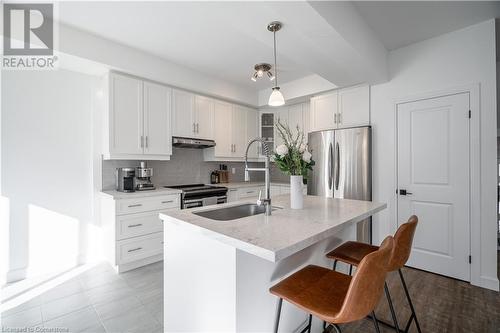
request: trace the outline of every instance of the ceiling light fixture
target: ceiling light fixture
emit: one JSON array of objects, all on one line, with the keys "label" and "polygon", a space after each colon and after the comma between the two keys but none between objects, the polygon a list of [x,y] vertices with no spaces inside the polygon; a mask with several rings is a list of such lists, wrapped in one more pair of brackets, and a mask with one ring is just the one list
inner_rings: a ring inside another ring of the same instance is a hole
[{"label": "ceiling light fixture", "polygon": [[[282,28],[282,24],[278,21],[274,21],[267,25],[267,29],[271,32],[273,32],[274,48],[274,66],[275,76],[274,74],[275,85],[272,89],[272,92],[269,98],[268,103],[269,106],[281,106],[285,104],[285,101],[283,96],[278,85],[278,76],[276,56],[276,32]],[[271,81],[272,80],[270,76]]]},{"label": "ceiling light fixture", "polygon": [[271,65],[267,63],[259,63],[254,66],[255,71],[251,78],[251,80],[255,82],[259,78],[263,77],[265,72],[271,81],[275,78],[271,71]]}]

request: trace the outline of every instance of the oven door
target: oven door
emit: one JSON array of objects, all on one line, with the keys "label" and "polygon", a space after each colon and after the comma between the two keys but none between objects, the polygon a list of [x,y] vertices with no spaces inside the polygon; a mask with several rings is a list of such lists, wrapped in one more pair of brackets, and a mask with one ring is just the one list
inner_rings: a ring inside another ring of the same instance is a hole
[{"label": "oven door", "polygon": [[227,202],[227,196],[223,195],[225,196],[216,196],[200,198],[184,199],[183,202],[182,209],[186,209],[198,207],[209,206],[209,205],[222,204]]}]

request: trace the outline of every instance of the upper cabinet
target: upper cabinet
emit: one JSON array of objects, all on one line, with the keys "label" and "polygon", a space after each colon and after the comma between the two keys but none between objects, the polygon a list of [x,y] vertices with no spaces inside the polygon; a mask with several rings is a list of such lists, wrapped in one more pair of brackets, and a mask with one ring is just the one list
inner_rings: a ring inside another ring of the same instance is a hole
[{"label": "upper cabinet", "polygon": [[170,88],[132,77],[112,72],[107,77],[108,90],[107,94],[108,106],[104,115],[104,141],[103,158],[108,159],[146,159],[169,160],[171,153],[171,110],[170,105],[171,92]]},{"label": "upper cabinet", "polygon": [[370,100],[369,86],[363,85],[337,90],[327,94],[316,96],[311,98],[310,109],[310,131],[314,131],[339,128],[343,128],[370,125],[370,110],[369,106]]},{"label": "upper cabinet", "polygon": [[206,139],[213,139],[213,125],[214,127],[213,119],[214,101],[207,97],[201,96],[185,91],[174,89],[172,95],[173,121],[173,136]]},{"label": "upper cabinet", "polygon": [[233,108],[231,104],[225,102],[219,101],[215,101],[214,106],[214,139],[217,145],[213,148],[214,150],[214,156],[221,158],[226,157],[232,157],[233,149],[233,143],[232,138],[233,134],[232,129],[232,116]]}]

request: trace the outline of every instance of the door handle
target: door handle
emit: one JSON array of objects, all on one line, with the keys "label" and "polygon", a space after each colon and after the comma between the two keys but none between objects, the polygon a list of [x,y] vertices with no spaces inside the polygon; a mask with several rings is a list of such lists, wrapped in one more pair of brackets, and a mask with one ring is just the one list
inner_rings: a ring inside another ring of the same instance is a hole
[{"label": "door handle", "polygon": [[197,124],[193,123],[193,133],[196,133],[196,125]]},{"label": "door handle", "polygon": [[405,189],[399,189],[399,194],[404,196],[408,195],[412,195],[414,193],[410,192],[409,192]]},{"label": "door handle", "polygon": [[148,148],[148,136],[146,136],[145,139],[145,147]]},{"label": "door handle", "polygon": [[196,126],[196,133],[199,133],[199,123],[197,123]]},{"label": "door handle", "polygon": [[331,142],[329,145],[328,162],[328,185],[329,189],[332,189],[332,185],[333,177],[332,172],[333,174],[332,168],[333,150]]},{"label": "door handle", "polygon": [[336,149],[335,168],[336,172],[335,179],[335,189],[338,190],[339,186],[340,167],[340,150],[338,142],[336,144]]},{"label": "door handle", "polygon": [[144,146],[144,138],[142,135],[140,139],[140,145],[142,149]]}]

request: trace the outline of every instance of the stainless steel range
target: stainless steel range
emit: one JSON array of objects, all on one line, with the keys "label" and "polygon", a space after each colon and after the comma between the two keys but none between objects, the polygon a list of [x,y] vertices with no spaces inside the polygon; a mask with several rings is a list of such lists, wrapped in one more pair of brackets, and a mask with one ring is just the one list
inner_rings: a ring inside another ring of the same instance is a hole
[{"label": "stainless steel range", "polygon": [[192,185],[165,186],[165,188],[178,189],[182,191],[181,196],[181,209],[184,209],[212,205],[226,203],[227,201],[227,187],[206,185],[202,184],[190,184]]}]

